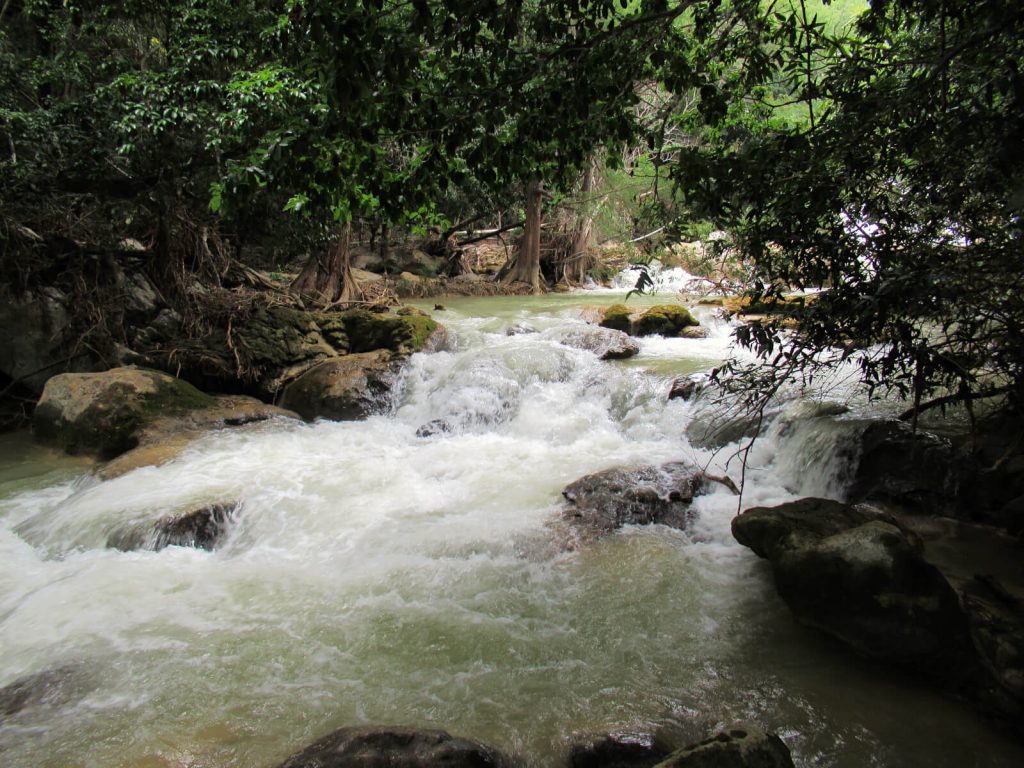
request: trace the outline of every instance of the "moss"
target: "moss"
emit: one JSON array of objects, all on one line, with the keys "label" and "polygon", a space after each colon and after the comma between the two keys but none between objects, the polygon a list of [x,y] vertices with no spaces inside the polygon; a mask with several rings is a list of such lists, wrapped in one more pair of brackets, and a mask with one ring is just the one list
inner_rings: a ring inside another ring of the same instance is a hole
[{"label": "moss", "polygon": [[687,308],[680,305],[658,305],[647,310],[635,323],[635,334],[640,335],[651,335],[676,336],[685,328],[700,325]]},{"label": "moss", "polygon": [[407,345],[410,350],[414,352],[421,350],[438,327],[438,323],[428,316],[422,315],[412,315],[401,318],[411,330],[411,335]]},{"label": "moss", "polygon": [[625,304],[617,304],[609,306],[605,311],[599,325],[603,327],[626,332],[630,332],[631,326],[631,311]]},{"label": "moss", "polygon": [[723,306],[729,313],[743,315],[791,315],[797,310],[811,303],[816,299],[816,295],[799,295],[795,296],[784,296],[773,300],[765,299],[754,301],[748,296],[736,297],[725,299]]}]

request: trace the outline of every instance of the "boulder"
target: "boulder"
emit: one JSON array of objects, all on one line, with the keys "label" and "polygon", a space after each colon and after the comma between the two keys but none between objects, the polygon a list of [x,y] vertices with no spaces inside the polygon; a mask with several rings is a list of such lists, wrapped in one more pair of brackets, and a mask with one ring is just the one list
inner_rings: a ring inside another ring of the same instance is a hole
[{"label": "boulder", "polygon": [[624,359],[636,355],[639,351],[639,346],[624,332],[607,328],[588,326],[578,326],[561,331],[556,337],[559,342],[567,346],[592,352],[603,360]]},{"label": "boulder", "polygon": [[890,519],[873,510],[824,499],[809,498],[776,506],[748,509],[732,521],[734,538],[770,562],[777,590],[799,621],[827,632],[865,656],[911,666],[940,677],[948,674],[949,665],[961,665],[970,647],[967,624],[956,595],[943,575],[923,558],[915,542]]},{"label": "boulder", "polygon": [[937,514],[955,514],[961,487],[967,482],[971,472],[969,463],[955,451],[949,441],[921,430],[915,431],[907,424],[896,421],[873,421],[865,424],[857,439],[857,462],[853,480],[846,497],[851,501],[882,501],[916,511]]},{"label": "boulder", "polygon": [[441,766],[448,768],[488,768],[507,764],[507,760],[496,750],[474,741],[452,736],[443,730],[422,730],[399,727],[347,727],[334,732],[287,759],[278,768],[434,768]]},{"label": "boulder", "polygon": [[673,751],[653,734],[640,732],[591,735],[575,735],[569,748],[567,761],[569,768],[650,768],[665,759]]},{"label": "boulder", "polygon": [[658,764],[659,768],[794,768],[789,750],[778,736],[768,733],[757,727],[746,723],[737,723],[730,726],[709,739],[673,753],[665,760]]},{"label": "boulder", "polygon": [[598,324],[602,327],[627,333],[631,332],[633,320],[632,321],[633,312],[630,308],[623,304],[615,304],[604,309]]},{"label": "boulder", "polygon": [[677,399],[688,401],[695,398],[704,387],[704,378],[701,376],[679,377],[672,382],[668,396],[668,400]]},{"label": "boulder", "polygon": [[572,524],[595,534],[610,532],[626,525],[659,524],[682,529],[692,520],[693,514],[689,508],[693,498],[707,488],[707,478],[697,467],[683,462],[673,462],[660,465],[644,465],[633,467],[617,467],[583,477],[567,486],[562,493],[568,503],[562,517]]},{"label": "boulder", "polygon": [[634,322],[632,333],[639,336],[658,335],[670,337],[679,335],[686,329],[699,325],[698,321],[694,318],[687,308],[681,305],[658,305],[648,309]]},{"label": "boulder", "polygon": [[168,515],[151,524],[137,525],[112,533],[107,542],[108,547],[125,551],[141,549],[159,551],[168,546],[184,546],[212,551],[220,542],[240,506],[236,503],[215,503],[180,514]]},{"label": "boulder", "polygon": [[97,474],[103,479],[111,479],[143,466],[158,466],[174,459],[197,438],[210,431],[241,426],[277,418],[297,419],[298,415],[291,411],[264,403],[254,398],[242,395],[220,395],[212,398],[212,404],[203,408],[159,415],[141,428],[138,434],[136,447],[112,459],[98,469]]},{"label": "boulder", "polygon": [[[704,338],[708,333],[693,330],[700,325],[687,308],[676,304],[657,305],[646,309],[632,309],[623,304],[615,304],[604,309],[598,320],[598,324],[602,327],[623,332],[636,336],[658,335],[672,337],[685,336],[691,338]],[[592,315],[584,315],[587,320],[591,319]]]},{"label": "boulder", "polygon": [[398,366],[386,350],[371,352],[342,356],[320,363],[287,386],[281,400],[281,405],[296,412],[305,419],[325,418],[331,420],[359,420],[384,409]]},{"label": "boulder", "polygon": [[211,407],[217,401],[186,382],[159,371],[130,367],[123,367],[99,373],[71,373],[54,376],[47,382],[34,414],[35,435],[41,440],[57,444],[69,453],[94,453],[103,458],[110,458],[136,446],[144,429],[159,418]]}]

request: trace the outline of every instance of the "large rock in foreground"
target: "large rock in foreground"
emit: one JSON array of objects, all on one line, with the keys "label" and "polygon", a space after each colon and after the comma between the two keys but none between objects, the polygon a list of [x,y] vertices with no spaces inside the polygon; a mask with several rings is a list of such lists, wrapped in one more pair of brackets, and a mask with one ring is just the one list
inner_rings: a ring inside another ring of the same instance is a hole
[{"label": "large rock in foreground", "polygon": [[347,355],[323,362],[306,372],[285,389],[281,402],[282,406],[294,411],[307,420],[322,418],[333,420],[359,420],[384,409],[399,365],[386,350]]},{"label": "large rock in foreground", "polygon": [[617,467],[583,477],[567,486],[562,493],[568,503],[563,515],[566,520],[587,532],[599,535],[629,525],[661,524],[684,529],[693,517],[690,507],[693,498],[707,488],[707,478],[697,467],[683,462],[673,462],[660,465],[644,465],[633,467]]},{"label": "large rock in foreground", "polygon": [[198,437],[211,430],[237,426],[279,417],[296,419],[296,414],[249,397],[237,395],[213,396],[201,392],[188,383],[162,372],[126,366],[99,373],[57,375],[48,381],[35,411],[34,425],[37,438],[61,447],[70,453],[91,454],[111,461],[99,469],[100,476],[109,479],[141,466],[158,465],[174,458]]},{"label": "large rock in foreground", "polygon": [[348,727],[334,732],[286,760],[279,768],[434,768],[441,765],[447,768],[490,768],[507,764],[507,760],[497,751],[477,742],[452,736],[445,731],[435,730],[420,730],[398,727]]},{"label": "large rock in foreground", "polygon": [[730,726],[716,735],[700,743],[675,752],[662,762],[658,764],[658,768],[794,768],[793,762],[788,749],[779,737],[747,723],[739,723]]},{"label": "large rock in foreground", "polygon": [[48,380],[35,410],[34,425],[36,436],[44,441],[55,443],[70,453],[93,453],[109,459],[136,446],[145,427],[160,417],[213,407],[216,399],[201,392],[188,383],[161,372],[127,366],[100,373],[72,373],[55,376]]},{"label": "large rock in foreground", "polygon": [[948,665],[962,661],[969,646],[967,625],[954,591],[936,568],[924,560],[917,549],[899,527],[872,510],[828,500],[808,498],[770,508],[752,508],[733,519],[732,530],[736,539],[770,562],[779,594],[802,623],[822,629],[868,657],[910,665],[939,676],[946,674]]}]

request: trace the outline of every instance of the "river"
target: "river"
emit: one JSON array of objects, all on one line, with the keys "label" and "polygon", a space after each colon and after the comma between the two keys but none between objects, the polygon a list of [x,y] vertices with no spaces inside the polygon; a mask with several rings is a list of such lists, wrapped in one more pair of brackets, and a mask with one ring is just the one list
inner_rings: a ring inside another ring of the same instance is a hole
[{"label": "river", "polygon": [[[574,732],[663,730],[679,741],[694,740],[732,719],[751,719],[782,735],[799,766],[1024,766],[1024,750],[998,735],[966,708],[885,669],[865,665],[826,638],[797,626],[773,590],[768,566],[730,537],[737,499],[723,488],[696,499],[698,517],[690,531],[634,527],[573,551],[562,548],[556,526],[563,487],[579,477],[614,465],[688,459],[740,479],[734,444],[717,451],[692,444],[686,433],[698,405],[665,398],[672,375],[707,370],[729,354],[728,327],[709,319],[712,337],[698,340],[648,338],[631,361],[607,362],[557,343],[558,330],[578,322],[580,304],[622,299],[606,294],[451,300],[435,316],[453,332],[451,350],[413,356],[390,411],[358,423],[264,423],[208,435],[171,463],[100,482],[84,460],[58,456],[17,434],[0,440],[0,686],[45,670],[63,670],[69,681],[56,696],[0,724],[0,763],[8,768],[94,766],[108,768],[269,768],[333,728],[360,723],[430,726],[482,740],[537,766],[558,765]],[[842,467],[831,467],[809,431],[771,431],[753,449],[743,504],[777,503],[810,493],[841,495]],[[182,548],[126,552],[105,548],[107,537],[120,526],[222,499],[241,503],[224,544],[214,552]],[[418,437],[421,425],[446,421],[449,430]]]}]

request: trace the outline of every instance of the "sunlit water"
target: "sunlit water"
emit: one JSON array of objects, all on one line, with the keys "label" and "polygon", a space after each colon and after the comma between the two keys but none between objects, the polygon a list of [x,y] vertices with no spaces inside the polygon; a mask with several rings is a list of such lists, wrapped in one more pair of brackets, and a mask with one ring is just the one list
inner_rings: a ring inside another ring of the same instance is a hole
[{"label": "sunlit water", "polygon": [[[737,499],[722,488],[695,501],[699,517],[688,533],[657,527],[628,529],[574,552],[562,548],[557,527],[562,487],[583,475],[615,465],[688,459],[738,479],[737,444],[714,451],[691,446],[685,433],[698,405],[666,398],[671,375],[708,369],[729,353],[728,327],[712,321],[708,340],[643,339],[639,358],[612,364],[558,343],[559,330],[577,320],[581,303],[621,301],[621,295],[449,301],[435,315],[453,331],[453,348],[411,359],[392,411],[359,423],[268,423],[209,435],[172,463],[100,483],[85,465],[8,437],[0,452],[0,685],[53,668],[71,670],[70,694],[10,717],[0,728],[0,763],[8,768],[51,766],[272,766],[331,729],[360,722],[440,727],[485,741],[537,766],[557,765],[573,732],[664,729],[680,742],[702,737],[715,726],[741,717],[782,734],[800,766],[1018,766],[1024,755],[962,707],[885,671],[867,667],[827,640],[797,626],[773,592],[767,566],[730,537]],[[844,473],[827,460],[829,431],[793,405],[752,451],[743,504],[774,503],[808,494],[840,495]],[[126,524],[225,499],[242,503],[223,546],[213,552],[177,547],[155,552],[106,549],[108,534]],[[418,438],[417,428],[441,419],[450,430]]]}]

